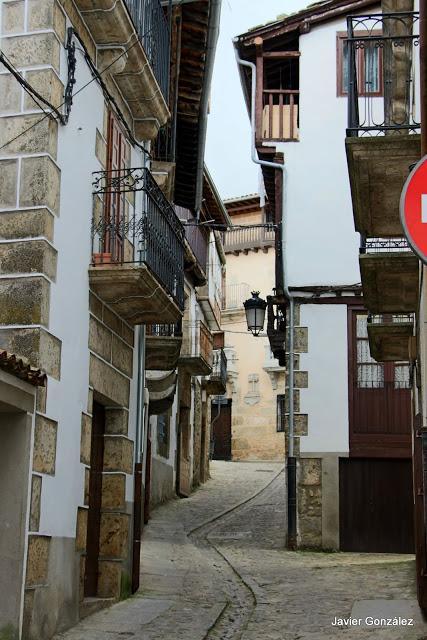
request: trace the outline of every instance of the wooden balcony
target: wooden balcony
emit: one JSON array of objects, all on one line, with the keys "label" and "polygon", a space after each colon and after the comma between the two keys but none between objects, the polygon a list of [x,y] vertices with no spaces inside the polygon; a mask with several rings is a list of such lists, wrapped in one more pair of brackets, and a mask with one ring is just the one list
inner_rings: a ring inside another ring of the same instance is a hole
[{"label": "wooden balcony", "polygon": [[213,395],[222,395],[226,393],[227,373],[227,359],[223,348],[213,350],[213,364],[211,376],[204,378],[204,386],[208,394]]},{"label": "wooden balcony", "polygon": [[414,330],[414,318],[413,314],[401,314],[399,315],[372,315],[368,317],[368,332],[370,351],[373,358],[379,362],[404,362],[409,360],[409,342]]},{"label": "wooden balcony", "polygon": [[193,322],[183,322],[183,339],[180,358],[179,359],[179,367],[183,369],[192,375],[208,375],[212,370],[213,346],[213,338],[211,332],[202,321]]},{"label": "wooden balcony", "polygon": [[269,228],[261,227],[250,227],[246,228],[242,227],[235,229],[231,227],[228,231],[223,233],[223,244],[225,253],[232,253],[237,256],[240,252],[247,254],[251,250],[257,252],[260,250],[267,251],[275,246],[275,232],[274,228]]},{"label": "wooden balcony", "polygon": [[352,197],[354,221],[356,230],[367,237],[397,237],[403,235],[399,212],[399,205],[401,192],[410,170],[410,165],[418,161],[420,157],[420,138],[419,134],[407,135],[398,133],[393,135],[381,136],[351,137],[346,139],[346,150]]},{"label": "wooden balcony", "polygon": [[180,355],[182,343],[182,334],[181,323],[176,324],[171,324],[167,325],[163,324],[147,325],[146,330],[146,340],[145,363],[147,370],[153,370],[170,371],[176,369]]},{"label": "wooden balcony", "polygon": [[401,238],[387,239],[375,238],[366,241],[366,246],[362,248],[359,260],[364,299],[366,307],[374,314],[390,313],[394,314],[416,312],[418,300],[419,266],[417,257],[413,254],[405,239]]}]

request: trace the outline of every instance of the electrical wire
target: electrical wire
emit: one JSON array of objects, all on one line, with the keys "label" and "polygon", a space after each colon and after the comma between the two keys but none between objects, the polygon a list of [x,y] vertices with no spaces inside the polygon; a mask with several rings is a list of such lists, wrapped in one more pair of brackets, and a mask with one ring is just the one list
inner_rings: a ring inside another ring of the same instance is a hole
[{"label": "electrical wire", "polygon": [[[80,93],[87,88],[90,84],[96,80],[99,80],[100,76],[110,69],[113,65],[132,49],[139,41],[138,36],[135,41],[116,58],[101,71],[96,73],[97,75],[95,76],[72,95],[73,99]],[[6,142],[0,147],[0,151],[30,131],[52,114],[48,112],[44,112],[45,114],[41,118],[24,130],[11,139]],[[137,142],[131,133],[131,140],[142,150],[148,155],[149,155],[142,145]],[[65,99],[61,104],[53,109],[58,110],[66,103]],[[115,103],[114,98],[108,94],[109,100]],[[4,56],[3,52],[0,51],[0,55]],[[75,35],[77,34],[73,29]],[[87,63],[86,56],[85,59]],[[128,129],[127,124],[126,127]]]},{"label": "electrical wire", "polygon": [[[0,52],[0,61],[17,80],[26,92],[43,112],[45,116],[53,118],[54,120],[58,119],[63,124],[64,118],[63,116],[54,105],[47,100],[33,88],[31,84],[27,82],[20,72],[16,69],[12,63],[3,52]],[[56,115],[56,119],[52,113],[46,111],[40,103],[42,103],[50,109]]]}]

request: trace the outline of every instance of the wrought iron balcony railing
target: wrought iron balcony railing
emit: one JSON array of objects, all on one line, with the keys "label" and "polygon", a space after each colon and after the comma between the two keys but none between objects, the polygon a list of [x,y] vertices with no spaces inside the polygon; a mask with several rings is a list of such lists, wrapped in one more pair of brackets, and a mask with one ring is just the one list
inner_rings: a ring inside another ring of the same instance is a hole
[{"label": "wrought iron balcony railing", "polygon": [[395,238],[373,238],[365,239],[362,234],[361,237],[360,254],[371,253],[383,253],[406,252],[411,252],[412,250],[407,241],[406,238],[401,237]]},{"label": "wrought iron balcony railing", "polygon": [[212,334],[203,322],[199,320],[194,322],[183,322],[183,343],[181,351],[182,358],[201,358],[210,366],[212,365],[213,341]]},{"label": "wrought iron balcony railing", "polygon": [[407,324],[414,324],[414,313],[408,313],[406,314],[369,314],[367,320],[368,324],[374,325],[377,324],[385,324],[389,325],[406,323]]},{"label": "wrought iron balcony railing", "polygon": [[249,284],[245,283],[241,283],[237,284],[233,284],[227,285],[223,291],[222,302],[222,309],[240,309],[244,312],[243,302],[250,297],[251,293],[251,288]]},{"label": "wrought iron balcony railing", "polygon": [[207,268],[208,246],[208,242],[206,237],[194,218],[192,212],[186,208],[175,205],[175,210],[178,217],[181,221],[184,220],[189,223],[184,225],[185,232],[185,236],[201,268],[202,268],[205,273]]},{"label": "wrought iron balcony railing", "polygon": [[182,324],[183,323],[179,322],[174,324],[156,324],[146,325],[146,335],[152,337],[182,337]]},{"label": "wrought iron balcony railing", "polygon": [[210,377],[212,381],[218,380],[226,388],[227,376],[227,359],[225,354],[224,349],[215,349],[213,352],[213,362],[212,373]]},{"label": "wrought iron balcony railing", "polygon": [[274,247],[275,241],[275,230],[272,225],[271,228],[263,226],[255,227],[241,227],[235,229],[231,228],[226,232],[223,233],[223,244],[225,252],[240,251],[251,249],[267,247]]},{"label": "wrought iron balcony railing", "polygon": [[420,127],[416,101],[416,71],[419,61],[419,14],[415,12],[399,12],[356,16],[348,16],[347,21],[347,38],[341,42],[343,67],[340,71],[342,75],[342,92],[348,94],[348,136],[379,135],[394,133],[412,133],[418,131]]},{"label": "wrought iron balcony railing", "polygon": [[172,207],[159,187],[148,169],[130,168],[129,169],[95,172],[93,176],[93,194],[100,197],[102,201],[102,213],[97,215],[95,206],[92,224],[92,249],[94,266],[105,264],[145,264],[175,300],[179,307],[183,310],[184,302],[184,230]]},{"label": "wrought iron balcony railing", "polygon": [[169,92],[170,62],[170,30],[168,17],[161,4],[160,0],[124,0],[153,71],[165,99],[168,100]]}]

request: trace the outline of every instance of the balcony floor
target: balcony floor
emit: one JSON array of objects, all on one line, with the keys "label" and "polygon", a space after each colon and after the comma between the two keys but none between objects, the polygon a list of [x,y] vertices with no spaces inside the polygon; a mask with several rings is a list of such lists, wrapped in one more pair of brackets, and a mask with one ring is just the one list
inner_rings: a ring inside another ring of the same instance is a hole
[{"label": "balcony floor", "polygon": [[418,260],[415,255],[410,252],[388,252],[384,253],[369,253],[360,255],[359,260],[365,306],[373,313],[407,313],[416,311],[418,299]]},{"label": "balcony floor", "polygon": [[413,333],[413,324],[409,322],[407,323],[386,323],[368,324],[368,331],[370,350],[372,357],[379,362],[386,362],[407,361],[409,358],[409,340]]},{"label": "balcony floor", "polygon": [[108,305],[125,320],[131,324],[159,323],[172,324],[178,321],[182,317],[182,313],[177,304],[169,295],[161,284],[145,264],[131,265],[106,265],[89,268],[89,278],[90,288]]},{"label": "balcony floor", "polygon": [[385,136],[372,136],[346,138],[346,150],[352,197],[355,226],[356,230],[370,237],[402,236],[402,231],[399,212],[399,204],[401,192],[409,172],[409,166],[420,159],[420,135],[411,135],[396,134]]},{"label": "balcony floor", "polygon": [[165,371],[175,369],[178,363],[182,342],[182,337],[166,336],[146,336],[146,359],[145,361],[147,370],[158,370]]}]

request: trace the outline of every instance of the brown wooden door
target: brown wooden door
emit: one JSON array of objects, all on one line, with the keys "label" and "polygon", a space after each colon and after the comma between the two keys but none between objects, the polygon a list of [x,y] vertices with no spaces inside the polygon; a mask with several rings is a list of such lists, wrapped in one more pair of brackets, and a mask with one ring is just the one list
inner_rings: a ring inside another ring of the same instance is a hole
[{"label": "brown wooden door", "polygon": [[91,464],[89,480],[89,503],[87,529],[84,593],[86,597],[93,597],[97,595],[98,575],[100,532],[102,493],[102,481],[104,446],[105,422],[105,411],[104,407],[96,402],[93,402],[93,409],[91,443],[91,456],[90,460]]},{"label": "brown wooden door", "polygon": [[129,149],[129,145],[116,117],[110,111],[108,126],[107,155],[107,167],[109,172],[110,182],[110,189],[106,194],[104,216],[109,229],[104,240],[105,252],[111,254],[111,260],[114,262],[122,262],[124,259],[124,228],[126,208],[126,194],[119,186],[113,185],[112,180],[123,177],[126,168],[128,168]]},{"label": "brown wooden door", "polygon": [[364,311],[350,312],[349,331],[350,335],[349,354],[349,423],[350,456],[371,457],[411,457],[411,396],[409,376],[409,364],[404,362],[398,363],[378,363],[370,355],[367,326],[367,313]]},{"label": "brown wooden door", "polygon": [[348,458],[340,460],[340,547],[341,551],[399,553],[414,553],[413,499],[412,486],[412,460],[399,459]]},{"label": "brown wooden door", "polygon": [[211,418],[213,445],[213,459],[218,460],[231,460],[232,455],[231,422],[231,417],[232,401],[228,399],[227,404],[218,404],[213,402],[211,408]]}]

